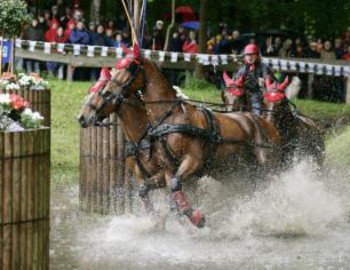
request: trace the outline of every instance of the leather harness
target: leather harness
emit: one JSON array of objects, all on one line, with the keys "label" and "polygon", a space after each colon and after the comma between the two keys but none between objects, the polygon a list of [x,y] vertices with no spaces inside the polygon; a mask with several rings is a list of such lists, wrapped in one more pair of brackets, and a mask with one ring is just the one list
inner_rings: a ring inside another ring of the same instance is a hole
[{"label": "leather harness", "polygon": [[[153,126],[150,123],[145,133],[139,141],[136,142],[126,141],[126,157],[133,157],[143,176],[146,185],[156,188],[161,186],[156,186],[149,180],[151,176],[141,161],[141,153],[145,153],[147,149],[149,152],[148,159],[152,158],[151,147],[152,141],[156,140],[159,141],[167,158],[171,161],[175,173],[179,164],[179,160],[168,145],[166,138],[167,134],[182,133],[192,137],[198,138],[204,140],[208,146],[205,154],[205,158],[203,170],[209,167],[214,159],[217,146],[222,143],[239,144],[248,144],[250,143],[234,139],[229,139],[225,138],[220,135],[220,128],[216,120],[213,112],[203,106],[199,106],[198,109],[202,111],[206,118],[207,128],[201,128],[186,124],[173,124],[163,123],[173,112],[175,108],[181,105],[184,109],[186,102],[181,98],[170,102],[174,104]],[[132,68],[132,76],[125,84],[121,86],[122,90],[119,94],[113,94],[106,97],[101,93],[104,100],[103,104],[97,109],[99,110],[109,102],[112,100],[115,104],[122,103],[134,106],[140,106],[140,104],[136,104],[130,101],[125,91],[135,79],[140,71],[142,72],[144,77],[144,84],[138,96],[139,99],[145,104],[147,102],[143,101],[142,91],[146,86],[147,82],[143,66],[138,63],[136,68],[134,65]],[[261,144],[255,144],[256,146],[265,147],[271,147],[271,145]],[[155,102],[148,102],[150,103],[157,103]]]}]

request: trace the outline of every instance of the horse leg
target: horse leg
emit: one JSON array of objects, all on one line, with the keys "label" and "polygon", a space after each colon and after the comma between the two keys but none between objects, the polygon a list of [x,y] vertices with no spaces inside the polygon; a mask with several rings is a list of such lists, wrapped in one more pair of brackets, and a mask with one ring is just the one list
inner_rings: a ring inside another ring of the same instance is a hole
[{"label": "horse leg", "polygon": [[193,225],[199,228],[203,227],[205,223],[205,219],[204,215],[197,210],[193,210],[188,201],[185,194],[182,189],[181,179],[184,179],[195,172],[201,168],[202,162],[195,158],[190,155],[186,155],[180,165],[178,170],[175,175],[169,174],[166,175],[167,183],[170,188],[171,196],[170,194],[171,200],[171,207],[176,208],[177,212],[181,214],[186,216]]},{"label": "horse leg", "polygon": [[145,209],[148,214],[152,214],[153,215],[155,214],[155,210],[153,204],[150,199],[149,196],[149,191],[160,188],[165,186],[164,179],[164,171],[161,170],[156,174],[151,177],[146,181],[142,180],[144,182],[139,186],[138,190],[138,194],[142,201]]}]

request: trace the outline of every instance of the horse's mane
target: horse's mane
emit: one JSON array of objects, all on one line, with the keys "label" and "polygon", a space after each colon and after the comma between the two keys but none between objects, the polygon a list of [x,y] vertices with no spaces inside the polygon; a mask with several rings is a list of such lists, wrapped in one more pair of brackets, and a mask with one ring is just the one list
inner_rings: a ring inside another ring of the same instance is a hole
[{"label": "horse's mane", "polygon": [[[158,80],[156,84],[162,87],[166,87],[166,90],[172,92],[176,97],[176,92],[170,82],[165,76],[162,72],[160,68],[152,61],[148,59],[144,58],[142,59],[145,66],[146,68],[148,64],[152,69],[152,75],[151,73],[152,80]],[[147,72],[145,68],[146,74]]]}]

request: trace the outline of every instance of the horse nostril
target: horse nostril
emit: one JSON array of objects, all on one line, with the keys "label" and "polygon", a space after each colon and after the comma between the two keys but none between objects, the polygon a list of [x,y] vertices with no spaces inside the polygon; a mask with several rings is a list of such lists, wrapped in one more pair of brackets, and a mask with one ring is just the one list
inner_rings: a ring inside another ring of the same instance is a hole
[{"label": "horse nostril", "polygon": [[84,116],[82,115],[78,117],[78,121],[80,124],[82,128],[86,128],[88,126]]}]

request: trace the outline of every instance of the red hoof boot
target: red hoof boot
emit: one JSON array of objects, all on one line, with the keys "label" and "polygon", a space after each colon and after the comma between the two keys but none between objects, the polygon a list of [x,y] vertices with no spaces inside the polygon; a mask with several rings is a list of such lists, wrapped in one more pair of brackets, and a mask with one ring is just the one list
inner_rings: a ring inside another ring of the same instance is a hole
[{"label": "red hoof boot", "polygon": [[194,210],[191,215],[188,217],[191,223],[198,228],[203,228],[205,224],[205,217],[206,216],[202,215],[200,211]]}]

